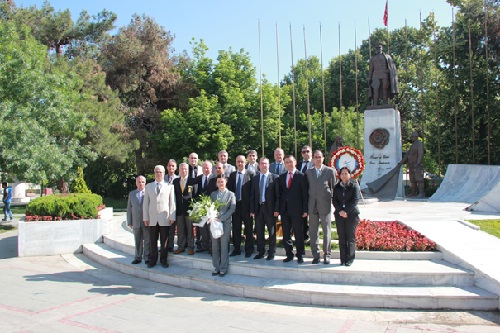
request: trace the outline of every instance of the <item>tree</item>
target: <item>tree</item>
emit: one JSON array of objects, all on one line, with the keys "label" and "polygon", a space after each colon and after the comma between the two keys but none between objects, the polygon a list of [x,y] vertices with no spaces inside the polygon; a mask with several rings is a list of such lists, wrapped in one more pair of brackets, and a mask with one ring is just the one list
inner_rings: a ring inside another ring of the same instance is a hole
[{"label": "tree", "polygon": [[126,107],[125,111],[127,122],[133,133],[132,138],[139,141],[139,147],[136,151],[135,159],[138,173],[143,173],[154,165],[164,161],[158,153],[155,138],[164,131],[160,126],[160,114],[162,110],[177,106],[173,102],[174,90],[177,85],[180,75],[177,65],[177,58],[171,54],[170,46],[173,40],[171,34],[149,17],[134,15],[129,25],[121,28],[116,36],[107,40],[102,49],[101,62],[106,73],[107,82],[112,88],[117,90],[120,98]]},{"label": "tree", "polygon": [[18,33],[17,28],[10,22],[0,21],[0,77],[0,145],[2,153],[0,157],[0,169],[15,175],[20,179],[40,183],[45,181],[54,182],[60,177],[72,174],[76,167],[95,157],[95,154],[88,145],[82,144],[82,140],[85,136],[89,123],[85,115],[76,111],[81,98],[79,91],[82,86],[82,80],[73,72],[62,71],[58,64],[49,62],[45,48],[31,37],[27,28]]}]

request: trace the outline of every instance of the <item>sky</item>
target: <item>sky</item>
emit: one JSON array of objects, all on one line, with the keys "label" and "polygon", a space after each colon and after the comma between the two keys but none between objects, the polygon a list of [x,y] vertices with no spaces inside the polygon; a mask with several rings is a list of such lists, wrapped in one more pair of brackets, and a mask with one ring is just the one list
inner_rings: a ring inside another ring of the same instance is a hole
[{"label": "sky", "polygon": [[[272,83],[277,82],[289,71],[293,62],[315,55],[322,60],[322,64],[325,69],[331,59],[354,49],[360,45],[363,39],[368,39],[370,29],[384,28],[383,19],[386,0],[354,0],[350,1],[334,0],[212,0],[143,0],[139,1],[127,0],[51,0],[50,3],[56,11],[69,9],[75,21],[78,17],[81,11],[85,10],[92,16],[105,9],[116,13],[118,17],[116,23],[117,29],[128,24],[134,13],[150,16],[174,36],[173,46],[177,55],[185,50],[191,55],[190,41],[203,39],[209,49],[207,56],[216,60],[219,50],[231,50],[236,53],[243,49],[250,54],[251,61],[256,68],[258,77],[260,72]],[[419,28],[420,13],[423,20],[433,11],[440,26],[450,26],[452,18],[452,7],[444,0],[388,0],[388,27],[390,31],[405,26],[406,22],[408,26]],[[40,8],[45,0],[17,0],[15,5],[26,7],[34,5]],[[291,34],[292,36],[292,56],[291,53]]]}]

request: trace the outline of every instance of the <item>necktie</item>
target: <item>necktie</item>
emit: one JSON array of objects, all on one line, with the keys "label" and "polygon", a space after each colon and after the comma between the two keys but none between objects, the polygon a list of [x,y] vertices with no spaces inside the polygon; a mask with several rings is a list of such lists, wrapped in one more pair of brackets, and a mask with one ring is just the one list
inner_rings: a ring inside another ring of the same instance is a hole
[{"label": "necktie", "polygon": [[289,172],[289,177],[287,185],[287,187],[289,190],[292,182],[293,177],[293,173],[291,172]]},{"label": "necktie", "polygon": [[202,190],[205,191],[207,183],[207,176],[204,175],[202,179]]},{"label": "necktie", "polygon": [[197,177],[197,173],[198,169],[197,167],[193,167],[193,178],[196,178]]},{"label": "necktie", "polygon": [[160,183],[157,183],[156,187],[156,191],[157,197],[159,195],[161,188],[161,187]]},{"label": "necktie", "polygon": [[307,169],[308,161],[303,161],[303,164],[302,173],[305,173]]},{"label": "necktie", "polygon": [[172,177],[170,174],[168,182],[171,184],[172,184]]},{"label": "necktie", "polygon": [[237,201],[241,200],[241,194],[242,180],[242,176],[241,172],[238,172],[237,175],[237,180],[236,199]]},{"label": "necktie", "polygon": [[264,185],[265,176],[263,175],[261,175],[261,177],[259,185],[260,192],[261,196],[260,199],[260,203],[263,203],[265,200],[265,183]]},{"label": "necktie", "polygon": [[138,194],[138,200],[141,205],[143,197],[143,192],[141,191],[139,191]]},{"label": "necktie", "polygon": [[321,170],[317,168],[316,167],[316,172],[317,178],[320,176]]},{"label": "necktie", "polygon": [[276,174],[280,174],[280,164],[277,164],[275,172]]},{"label": "necktie", "polygon": [[181,181],[181,192],[183,193],[184,192],[185,184],[185,180],[184,177]]}]

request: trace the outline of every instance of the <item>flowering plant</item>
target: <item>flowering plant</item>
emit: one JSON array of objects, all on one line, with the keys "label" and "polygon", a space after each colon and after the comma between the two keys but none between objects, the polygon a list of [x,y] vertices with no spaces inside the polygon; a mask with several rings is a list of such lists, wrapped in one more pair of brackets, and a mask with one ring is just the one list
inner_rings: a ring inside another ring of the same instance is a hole
[{"label": "flowering plant", "polygon": [[389,222],[378,222],[366,220],[361,220],[356,231],[356,241],[358,250],[382,251],[436,251],[436,243],[430,240],[418,232],[409,228],[402,223],[397,221]]},{"label": "flowering plant", "polygon": [[223,205],[219,200],[215,202],[211,200],[210,196],[205,195],[201,195],[196,201],[192,199],[190,206],[192,209],[188,211],[189,216],[192,221],[194,225],[202,227],[212,219],[217,218],[218,213],[217,209]]},{"label": "flowering plant", "polygon": [[339,170],[343,167],[348,167],[353,175],[353,178],[360,176],[364,169],[364,158],[362,153],[358,150],[349,146],[344,146],[339,148],[331,154],[329,162],[329,166],[335,169],[337,178],[339,175]]}]

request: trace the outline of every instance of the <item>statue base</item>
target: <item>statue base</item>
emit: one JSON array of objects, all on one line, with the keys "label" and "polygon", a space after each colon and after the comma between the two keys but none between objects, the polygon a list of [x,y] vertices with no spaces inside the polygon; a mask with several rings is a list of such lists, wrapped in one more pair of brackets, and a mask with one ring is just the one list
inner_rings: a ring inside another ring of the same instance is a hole
[{"label": "statue base", "polygon": [[[371,192],[369,184],[386,176],[395,168],[402,157],[402,145],[400,115],[399,111],[390,105],[369,106],[364,113],[364,149],[365,169],[362,177],[360,186],[362,191],[366,194],[379,198],[377,194]],[[397,193],[391,199],[398,197],[403,197],[402,173],[400,168],[396,181],[387,182],[386,186],[392,187],[390,193]]]}]

